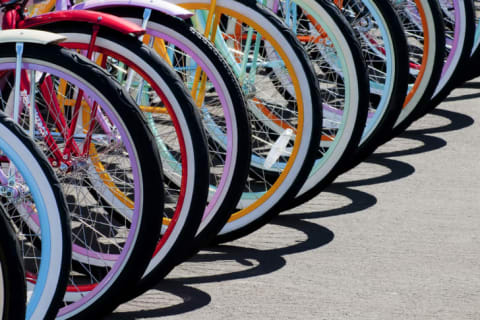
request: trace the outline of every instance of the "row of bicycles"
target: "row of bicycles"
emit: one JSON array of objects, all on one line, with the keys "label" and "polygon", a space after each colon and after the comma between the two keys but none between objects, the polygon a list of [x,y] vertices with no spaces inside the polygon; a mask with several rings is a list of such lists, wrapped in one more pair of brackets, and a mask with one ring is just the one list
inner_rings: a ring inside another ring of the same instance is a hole
[{"label": "row of bicycles", "polygon": [[480,28],[476,28],[480,12],[480,1],[466,0],[93,0],[76,3],[69,0],[49,0],[29,3],[25,0],[1,0],[2,26],[0,37],[0,312],[1,319],[97,319],[156,285],[176,266],[206,246],[240,238],[260,228],[278,214],[314,198],[339,175],[359,164],[382,144],[404,131],[411,123],[437,106],[455,86],[480,74]]}]

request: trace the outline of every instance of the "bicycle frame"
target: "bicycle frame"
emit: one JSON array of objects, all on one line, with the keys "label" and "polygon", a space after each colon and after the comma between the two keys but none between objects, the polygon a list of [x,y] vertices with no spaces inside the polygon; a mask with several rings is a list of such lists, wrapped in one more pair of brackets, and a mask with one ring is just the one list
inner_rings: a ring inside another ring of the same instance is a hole
[{"label": "bicycle frame", "polygon": [[[59,91],[55,91],[51,75],[46,75],[40,84],[36,84],[36,78],[35,71],[28,75],[22,68],[22,61],[23,43],[17,43],[17,58],[16,68],[13,74],[15,78],[13,112],[14,121],[18,121],[19,116],[25,107],[30,111],[29,124],[30,136],[39,138],[45,142],[51,155],[47,158],[52,166],[67,172],[75,165],[80,165],[84,161],[91,161],[94,165],[99,176],[103,182],[114,195],[129,208],[133,208],[134,204],[123,192],[118,189],[110,176],[106,174],[102,163],[98,158],[96,150],[92,140],[98,141],[107,140],[114,143],[119,142],[119,138],[107,119],[89,97],[84,97],[82,90],[78,91],[73,99],[64,99],[62,95],[67,88],[65,81],[60,81]],[[15,3],[7,8],[2,23],[3,29],[28,28],[48,23],[63,21],[79,21],[92,23],[93,30],[89,45],[85,52],[87,58],[92,58],[96,36],[101,28],[111,28],[126,34],[141,35],[145,32],[143,28],[122,19],[106,14],[82,10],[54,12],[26,20],[22,13],[25,3]],[[54,133],[49,129],[34,100],[36,87],[44,96],[55,97],[46,102],[46,111],[54,120]],[[0,191],[11,198],[17,194],[11,177],[15,177],[15,171],[13,167],[12,174],[0,176]],[[66,106],[71,107],[73,116],[68,124],[64,111]],[[95,135],[93,131],[97,123],[105,131],[101,136]],[[65,143],[63,152],[61,152],[56,140],[58,137]],[[82,141],[84,146],[81,150],[76,141]],[[102,68],[107,63],[104,59],[99,61]],[[0,72],[0,77],[6,76],[5,72]],[[126,212],[127,219],[130,213]]]},{"label": "bicycle frame", "polygon": [[[203,24],[205,31],[204,35],[217,45],[217,47],[230,65],[245,89],[251,86],[247,85],[255,80],[254,75],[258,66],[256,64],[261,42],[261,37],[254,34],[251,28],[248,33],[245,51],[250,49],[250,45],[254,42],[254,63],[247,63],[247,55],[244,53],[241,63],[232,57],[223,37],[216,37],[219,23],[219,16],[214,20],[214,13],[216,4],[213,0],[209,12],[208,17],[194,17],[193,20],[197,27]],[[185,12],[174,11],[169,7],[180,8],[162,0],[157,0],[153,2],[142,0],[135,0],[131,1],[121,0],[109,0],[105,1],[91,0],[72,6],[68,0],[51,0],[41,6],[45,9],[52,8],[55,1],[55,8],[64,8],[76,10],[87,9],[98,9],[117,6],[132,6],[145,8],[144,17],[142,26],[145,27],[150,16],[151,10],[155,10],[184,18],[192,17],[192,13],[183,9]],[[192,96],[198,107],[202,106],[206,90],[206,76],[196,64],[185,67],[191,70],[196,70],[190,88]],[[281,120],[265,106],[260,101],[256,101],[255,105],[249,104],[250,108],[255,115],[276,124],[274,129],[278,127],[283,129],[280,130],[292,129],[290,125]],[[173,50],[165,45],[164,41],[158,41],[152,42],[147,35],[143,40],[158,53],[168,62],[172,65]],[[142,111],[154,111],[147,106],[141,106]],[[167,111],[156,108],[156,112],[165,112]],[[247,75],[247,69],[251,70]],[[35,12],[39,11],[37,7]],[[147,113],[147,121],[152,119],[148,119]]]},{"label": "bicycle frame", "polygon": [[[14,30],[3,30],[0,35],[0,43],[14,42],[17,43],[36,43],[41,44],[58,43],[64,40],[66,38],[51,33],[35,30],[30,30],[27,32],[22,32]],[[0,195],[8,198],[13,201],[20,193],[25,191],[24,188],[17,184],[16,177],[16,171],[12,164],[9,164],[8,175],[2,170],[0,170]],[[33,103],[20,93],[16,93],[17,99],[21,96],[24,103],[25,104]],[[0,155],[0,163],[10,163],[9,159]],[[29,127],[30,136],[34,136],[33,121]],[[30,117],[33,119],[33,109],[31,109]]]},{"label": "bicycle frame", "polygon": [[[44,14],[31,18],[26,19],[17,12],[22,6],[17,6],[12,10],[6,14],[7,19],[4,28],[30,28],[48,23],[64,21],[74,21],[91,22],[94,26],[89,48],[86,53],[87,58],[91,59],[93,55],[93,49],[98,32],[100,28],[109,28],[127,34],[133,34],[137,36],[143,35],[145,30],[137,25],[111,15],[89,11],[81,10],[76,10],[58,11]],[[56,126],[62,134],[67,144],[63,154],[55,153],[55,159],[51,159],[52,165],[57,166],[71,158],[72,151],[76,155],[88,156],[90,150],[88,143],[92,137],[92,131],[95,121],[99,122],[106,132],[110,133],[107,121],[97,109],[96,105],[91,106],[91,115],[94,119],[85,135],[87,142],[84,146],[83,150],[79,150],[74,139],[75,129],[81,104],[82,94],[80,91],[76,101],[67,103],[74,106],[74,116],[67,135],[65,131],[65,118],[61,111],[66,104],[63,100],[61,105],[56,102],[49,109],[56,122]],[[182,18],[190,17],[191,13],[172,4],[160,0],[161,6],[157,2],[156,8],[160,9],[164,12]],[[55,141],[51,138],[51,134],[43,124],[42,132],[46,131],[49,145],[52,150],[56,150]],[[71,5],[69,1],[56,0],[54,5],[58,8],[63,8],[70,9]],[[43,9],[51,8],[54,1],[50,1],[42,5]],[[105,66],[106,61],[101,61],[101,67]],[[23,77],[26,82],[29,77]],[[140,1],[144,5],[148,2]],[[113,5],[116,1],[110,1]],[[49,90],[45,86],[43,90]]]},{"label": "bicycle frame", "polygon": [[[203,12],[194,16],[188,11],[194,25],[198,29],[204,29],[204,36],[214,43],[233,70],[244,90],[248,94],[248,88],[253,87],[257,67],[282,68],[284,64],[280,61],[260,64],[258,57],[262,43],[262,37],[256,34],[251,27],[239,37],[247,41],[243,48],[236,48],[243,52],[240,58],[233,55],[227,45],[228,35],[217,36],[220,32],[220,15],[216,15],[216,1],[212,1],[209,8],[208,13]],[[156,10],[165,13],[164,1],[160,0],[153,2],[142,0],[109,0],[105,1],[95,0],[88,0],[82,3],[71,6],[68,0],[50,0],[48,7],[55,1],[55,7],[77,10],[86,9],[99,9],[113,7],[131,6],[145,8],[142,25],[145,29],[150,17],[151,10]],[[286,130],[291,130],[290,138],[294,139],[296,130],[287,122],[281,119],[271,110],[258,99],[254,99],[254,103],[249,103],[248,108],[255,116],[280,135],[285,135]],[[206,81],[208,76],[194,63],[184,68],[195,70],[193,80],[189,85],[190,91],[198,107],[202,106],[207,88]],[[148,35],[144,35],[143,42],[151,47],[172,65],[173,55],[173,48],[167,47],[162,40],[153,42]],[[313,41],[326,44],[327,34],[319,28],[319,35]],[[339,117],[325,104],[323,109],[332,121]],[[321,146],[328,146],[335,138],[331,136],[323,135],[321,141]],[[155,111],[148,106],[140,106],[142,111],[148,112]],[[313,37],[307,36],[299,36],[301,41],[310,41]],[[248,62],[248,53],[253,50],[253,57],[252,62]],[[155,112],[168,112],[162,108],[156,108]],[[253,159],[253,162],[258,164],[262,167],[261,161]],[[147,121],[151,121],[151,114],[147,113]],[[243,31],[238,29],[232,31],[236,33]],[[163,145],[159,140],[160,149]],[[263,0],[264,5],[267,0]]]},{"label": "bicycle frame", "polygon": [[[93,135],[93,128],[97,120],[108,133],[113,132],[108,129],[108,122],[98,110],[96,104],[90,107],[91,113],[91,122],[83,137],[87,141],[81,151],[74,139],[78,138],[77,125],[81,107],[85,107],[88,97],[83,101],[83,91],[79,91],[77,97],[69,103],[74,106],[73,118],[68,129],[67,122],[63,112],[65,101],[60,104],[58,100],[52,99],[48,105],[48,111],[54,120],[56,127],[66,142],[66,146],[63,153],[60,152],[52,132],[48,129],[44,120],[40,114],[38,106],[33,101],[29,101],[28,97],[34,97],[35,84],[31,83],[31,79],[35,79],[35,74],[28,75],[20,69],[21,61],[21,46],[17,46],[17,68],[15,74],[14,120],[21,113],[24,106],[28,106],[31,110],[30,127],[31,132],[34,126],[37,131],[46,142],[53,155],[48,159],[53,167],[62,167],[67,168],[72,165],[71,161],[72,155],[77,156],[88,157],[91,149],[89,145]],[[55,21],[87,21],[94,24],[90,47],[86,54],[88,58],[92,57],[94,43],[100,27],[112,28],[126,34],[142,35],[145,31],[136,25],[113,16],[87,11],[60,11],[25,20],[24,16],[21,14],[24,4],[16,4],[6,11],[2,23],[3,29],[27,28]],[[53,89],[53,84],[50,76],[47,76],[41,84],[40,89],[44,95],[57,96]]]}]

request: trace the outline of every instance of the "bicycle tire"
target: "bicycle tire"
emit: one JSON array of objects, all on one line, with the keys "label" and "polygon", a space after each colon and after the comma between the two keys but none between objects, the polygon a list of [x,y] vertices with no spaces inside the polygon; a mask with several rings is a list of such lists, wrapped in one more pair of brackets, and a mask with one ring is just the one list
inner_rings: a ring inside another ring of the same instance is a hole
[{"label": "bicycle tire", "polygon": [[[66,289],[71,257],[71,244],[70,221],[66,202],[58,181],[48,161],[32,140],[23,131],[20,127],[7,117],[5,113],[0,113],[0,150],[19,171],[22,177],[33,196],[33,202],[30,206],[34,207],[38,215],[42,245],[42,250],[39,257],[32,256],[30,251],[29,255],[25,257],[25,268],[29,273],[27,280],[29,295],[29,301],[27,305],[26,318],[31,319],[40,318],[53,319],[62,303],[62,299]],[[21,225],[15,222],[11,210],[16,211],[16,205],[1,204],[4,211],[15,226],[23,248],[29,245],[22,245],[36,239],[35,231],[29,230],[33,235],[22,234]],[[35,268],[30,264],[34,260]]]},{"label": "bicycle tire", "polygon": [[[223,187],[222,196],[218,197],[214,196],[216,203],[210,199],[209,206],[216,205],[217,209],[207,208],[198,231],[195,237],[195,244],[190,247],[193,254],[203,245],[210,242],[213,236],[217,234],[226,222],[239,199],[248,174],[251,153],[250,128],[246,107],[246,102],[239,84],[230,68],[220,54],[209,41],[193,28],[181,20],[157,11],[153,11],[146,27],[147,34],[152,37],[163,39],[167,45],[173,45],[182,51],[180,54],[188,53],[189,57],[198,64],[202,64],[202,70],[208,73],[208,79],[214,79],[217,94],[222,96],[223,111],[227,120],[236,131],[230,130],[233,134],[231,145],[221,146],[235,159],[228,166],[228,171],[232,172]],[[120,7],[94,8],[97,10],[118,16],[140,25],[142,24],[144,9],[139,7]],[[207,117],[201,117],[211,144],[224,144],[222,136],[218,137],[218,129],[215,124],[209,123],[210,112]],[[211,157],[218,157],[215,152],[211,152]],[[184,75],[184,82],[189,81],[188,77]],[[217,187],[211,184],[210,188]]]},{"label": "bicycle tire", "polygon": [[[199,115],[196,111],[189,95],[179,80],[170,68],[151,50],[133,38],[125,36],[112,30],[102,29],[98,32],[93,50],[123,61],[132,61],[127,65],[144,71],[150,76],[149,83],[156,83],[170,98],[176,93],[181,93],[173,99],[169,98],[173,111],[168,113],[172,118],[176,118],[174,126],[179,128],[177,132],[179,139],[185,139],[182,144],[186,146],[182,152],[185,158],[181,161],[187,165],[187,174],[182,176],[181,188],[182,198],[177,202],[173,202],[178,217],[183,217],[182,221],[189,221],[187,228],[183,224],[173,225],[168,232],[164,231],[164,235],[158,245],[146,271],[151,277],[141,281],[149,288],[152,284],[159,281],[179,263],[199,250],[206,240],[211,236],[208,231],[198,238],[197,231],[202,217],[200,208],[205,207],[208,191],[209,182],[208,165],[208,155],[206,151],[203,129],[199,120]],[[68,22],[42,25],[35,27],[48,31],[66,35],[69,39],[62,44],[72,49],[84,49],[89,44],[91,28],[88,24]],[[223,224],[226,218],[219,215],[220,221],[213,222]],[[239,171],[236,177],[241,179],[245,172]],[[162,82],[167,76],[177,80]],[[229,196],[239,196],[229,192]],[[139,282],[135,288],[141,287]],[[219,229],[218,225],[212,226]],[[225,211],[220,213],[225,215]]]},{"label": "bicycle tire", "polygon": [[[353,168],[375,151],[378,146],[384,142],[385,136],[390,133],[402,109],[408,89],[408,48],[402,25],[393,8],[389,2],[381,0],[361,0],[356,3],[362,3],[359,14],[347,19],[354,29],[362,45],[362,49],[368,66],[368,70],[372,70],[370,78],[371,90],[371,107],[375,108],[374,113],[369,113],[367,123],[372,122],[370,130],[365,129],[363,136],[355,156],[351,160],[351,164],[346,168]],[[353,0],[343,0],[342,14],[346,15],[349,7],[355,4]],[[376,80],[378,76],[377,73],[385,71],[385,82]],[[370,47],[379,45],[382,49],[375,47]],[[386,62],[380,62],[382,57]],[[375,51],[380,50],[380,55]]]},{"label": "bicycle tire", "polygon": [[[332,42],[336,50],[336,55],[344,59],[342,70],[346,90],[344,112],[339,124],[340,128],[332,141],[332,145],[325,149],[320,147],[318,153],[323,155],[316,160],[310,175],[297,194],[286,201],[284,209],[289,209],[304,203],[315,197],[329,185],[342,172],[352,165],[352,161],[358,154],[358,149],[366,123],[369,103],[369,83],[367,75],[367,69],[359,43],[351,27],[335,5],[329,2],[311,1],[306,0],[295,2],[312,16],[320,28],[327,34],[328,40]],[[325,129],[322,135],[327,136],[332,135]],[[321,97],[328,103],[326,97]]]},{"label": "bicycle tire", "polygon": [[[399,2],[390,0],[394,7],[396,12],[403,24],[409,46],[410,60],[411,64],[416,64],[417,61],[413,59],[416,46],[421,42],[421,46],[418,61],[418,73],[413,76],[404,106],[391,133],[387,135],[385,141],[387,141],[401,134],[410,124],[416,120],[430,100],[434,93],[441,76],[445,49],[444,25],[440,6],[436,0],[407,0]],[[416,11],[414,19],[419,19],[414,23],[410,22],[412,11]],[[407,5],[410,12],[404,11]]]},{"label": "bicycle tire", "polygon": [[[322,113],[318,87],[311,65],[307,58],[305,53],[293,35],[284,24],[283,24],[263,6],[255,1],[240,1],[222,0],[216,2],[216,12],[225,17],[227,21],[235,21],[237,27],[243,26],[250,27],[261,34],[261,39],[265,39],[269,46],[267,50],[274,50],[284,62],[287,61],[286,67],[290,71],[297,100],[295,106],[300,125],[297,133],[292,151],[286,166],[271,176],[272,180],[267,177],[269,169],[258,167],[251,163],[251,176],[257,176],[267,178],[262,181],[261,191],[248,193],[251,198],[247,198],[242,210],[233,213],[226,225],[215,239],[215,242],[223,242],[241,237],[259,228],[280,212],[284,207],[283,199],[289,194],[294,194],[305,180],[313,164],[321,127],[320,117]],[[185,1],[181,0],[172,2],[191,10],[209,10],[210,1]],[[298,89],[301,81],[302,90]],[[272,120],[269,124],[275,126]],[[254,128],[251,133],[256,134]],[[284,95],[282,99],[288,100]],[[275,165],[279,163],[277,158]]]},{"label": "bicycle tire", "polygon": [[[250,127],[246,110],[245,102],[242,91],[235,77],[225,61],[211,43],[206,40],[202,35],[182,21],[154,10],[146,26],[147,34],[164,40],[167,46],[171,44],[183,51],[188,53],[197,64],[202,64],[202,70],[208,73],[208,79],[215,79],[216,86],[221,88],[221,94],[226,101],[222,103],[224,113],[236,130],[230,130],[233,134],[230,145],[223,146],[227,153],[231,153],[233,158],[225,172],[231,172],[223,186],[224,190],[219,198],[214,196],[216,203],[212,199],[205,212],[194,242],[184,252],[187,257],[197,252],[201,247],[210,242],[226,223],[235,205],[239,201],[248,173],[251,154]],[[99,9],[105,12],[124,18],[137,24],[142,24],[143,8],[117,7]],[[151,265],[139,284],[137,288],[149,288],[152,283],[157,283],[165,274]],[[207,122],[208,118],[201,117],[210,139],[219,139],[216,125]],[[212,145],[223,142],[211,141]],[[210,157],[219,156],[212,152]],[[217,209],[211,208],[213,204]],[[213,126],[212,131],[208,129]]]},{"label": "bicycle tire", "polygon": [[[120,302],[118,292],[131,289],[142,274],[153,252],[160,227],[159,217],[153,214],[162,203],[163,191],[161,168],[158,152],[152,145],[153,139],[141,115],[128,95],[108,74],[78,54],[56,46],[44,46],[32,44],[24,48],[22,68],[44,72],[51,76],[56,75],[73,83],[101,106],[102,110],[116,128],[122,139],[117,142],[126,145],[127,156],[136,159],[129,164],[133,171],[135,187],[135,206],[133,210],[135,217],[130,226],[121,254],[116,255],[109,277],[104,277],[101,282],[92,284],[78,301],[60,309],[58,317],[76,319],[105,314],[113,310]],[[15,45],[5,45],[0,55],[0,69],[4,71],[15,69],[16,56]],[[56,172],[64,188],[67,183],[74,188],[67,176],[62,176],[62,171],[57,168]],[[86,288],[69,286],[69,294]],[[76,173],[84,170],[79,167]],[[154,168],[150,172],[145,168]],[[72,217],[72,208],[68,207]],[[66,199],[71,207],[71,200]],[[141,153],[143,157],[137,157]]]},{"label": "bicycle tire", "polygon": [[468,64],[468,68],[465,68],[463,76],[459,77],[457,85],[460,86],[462,83],[473,79],[480,75],[480,30],[479,26],[480,18],[480,0],[474,0],[475,22],[476,27],[475,31],[474,42],[472,50]]},{"label": "bicycle tire", "polygon": [[445,20],[449,23],[445,23],[447,32],[447,37],[452,43],[448,43],[447,51],[448,53],[442,71],[442,76],[434,94],[427,108],[423,110],[422,115],[428,113],[441,103],[450,93],[456,87],[459,78],[463,77],[468,66],[468,63],[474,42],[475,34],[475,17],[473,0],[444,0],[440,2],[443,11],[448,11],[453,13],[454,17],[444,14]]},{"label": "bicycle tire", "polygon": [[27,294],[25,276],[24,270],[21,259],[20,249],[17,242],[16,237],[6,218],[6,214],[0,205],[0,319],[5,320],[21,320],[25,319],[26,312]]}]

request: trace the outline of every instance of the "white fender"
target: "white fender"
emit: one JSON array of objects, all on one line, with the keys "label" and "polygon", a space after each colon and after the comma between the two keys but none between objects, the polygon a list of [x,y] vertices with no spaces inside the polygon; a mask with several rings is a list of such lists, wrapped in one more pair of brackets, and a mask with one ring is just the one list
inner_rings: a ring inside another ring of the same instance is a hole
[{"label": "white fender", "polygon": [[44,31],[28,29],[10,29],[8,30],[0,30],[0,43],[11,43],[22,42],[26,43],[49,44],[56,44],[66,40],[66,37],[53,33]]}]

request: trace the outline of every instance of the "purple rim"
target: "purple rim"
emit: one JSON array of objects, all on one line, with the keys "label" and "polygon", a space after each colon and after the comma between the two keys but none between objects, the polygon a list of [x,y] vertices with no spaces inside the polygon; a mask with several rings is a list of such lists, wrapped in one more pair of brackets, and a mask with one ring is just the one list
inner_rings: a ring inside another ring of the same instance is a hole
[{"label": "purple rim", "polygon": [[76,253],[80,254],[87,257],[98,259],[102,259],[111,261],[115,261],[119,259],[120,254],[107,254],[101,253],[94,251],[92,251],[77,245],[72,245],[72,250]]},{"label": "purple rim", "polygon": [[272,7],[272,11],[275,13],[277,13],[279,6],[279,0],[274,0],[273,6]]},{"label": "purple rim", "polygon": [[343,110],[338,109],[333,107],[326,103],[322,103],[322,108],[325,110],[334,114],[342,116],[343,114]]},{"label": "purple rim", "polygon": [[[132,218],[129,234],[121,253],[118,258],[113,267],[97,286],[85,296],[79,300],[59,310],[58,316],[64,315],[84,305],[89,300],[97,295],[102,290],[106,287],[109,282],[115,278],[114,275],[119,271],[126,261],[127,251],[125,248],[129,249],[132,245],[134,236],[136,237],[138,223],[140,214],[138,206],[135,206]],[[83,89],[87,96],[93,97],[95,101],[103,102],[103,100],[89,90],[82,84],[78,84],[79,81],[71,76],[66,75],[62,72],[59,73],[70,82]],[[132,172],[134,180],[134,186],[135,190],[140,190],[138,166],[136,158],[134,156],[132,162]],[[110,110],[106,110],[102,108],[116,127],[121,137],[128,137],[128,136],[122,126],[118,126],[116,117],[113,117],[113,112]],[[127,138],[128,143],[124,142],[130,159],[132,159],[132,154],[135,154],[134,150]],[[140,203],[139,192],[135,192],[134,199],[134,203],[136,204]],[[48,72],[49,68],[45,68],[44,72]],[[100,105],[104,105],[104,103],[99,103]]]},{"label": "purple rim", "polygon": [[[459,23],[455,23],[455,29],[453,42],[452,46],[452,50],[450,52],[446,62],[445,63],[442,69],[442,72],[441,77],[444,77],[445,74],[448,70],[458,49],[458,45],[460,34],[460,30]],[[459,5],[457,0],[453,0],[455,11],[455,21],[461,21],[460,15],[459,11],[460,11]]]},{"label": "purple rim", "polygon": [[[91,251],[84,248],[80,246],[73,244],[71,249],[75,252],[88,257],[95,258],[99,259],[98,258],[112,261],[116,261],[118,259],[119,255],[120,254],[106,254],[98,253],[95,251]],[[34,214],[30,216],[35,223],[40,227],[40,221],[38,215],[39,214]]]},{"label": "purple rim", "polygon": [[[126,247],[128,249],[133,245],[134,234],[136,239],[138,221],[139,219],[139,209],[137,205],[134,210],[134,211],[129,234],[122,251],[113,267],[109,272],[95,288],[79,300],[59,310],[58,316],[62,316],[86,304],[87,301],[94,297],[109,284],[109,282],[116,279],[115,274],[121,269],[124,264],[125,259],[129,250],[125,250]],[[49,67],[32,63],[22,63],[22,69],[32,69],[62,77],[85,91],[88,96],[92,97],[97,101],[103,102],[103,100],[86,88],[82,83],[78,84],[80,81],[73,77],[59,70],[53,70]],[[140,186],[139,181],[138,165],[135,157],[133,159],[132,174],[133,172],[135,190],[139,190]],[[122,126],[118,126],[117,120],[113,117],[113,113],[109,110],[105,110],[110,119],[116,125],[121,136],[127,136],[125,131]],[[134,150],[130,143],[125,143],[130,159],[132,154],[134,154]],[[2,65],[4,69],[10,68],[14,69],[16,67],[16,63],[6,63]],[[136,192],[134,198],[135,203],[139,203],[139,192]],[[100,105],[106,105],[101,103]]]},{"label": "purple rim", "polygon": [[[337,109],[332,107],[328,104],[324,103],[322,103],[322,108],[327,111],[337,115],[342,116],[343,114],[343,110]],[[368,111],[368,118],[370,119],[374,117],[375,113],[375,112]]]},{"label": "purple rim", "polygon": [[[177,40],[159,31],[154,30],[147,28],[147,33],[163,39],[174,44],[183,50],[191,56],[196,58],[195,62],[201,66],[208,76],[216,88],[219,88],[220,86],[217,80],[212,75],[212,73],[195,53],[190,49],[182,44]],[[221,194],[218,190],[222,190],[225,187],[227,175],[222,174],[222,177],[217,187],[214,195],[205,210],[203,216],[202,220],[209,216],[212,212],[213,207],[216,203]],[[233,145],[232,127],[231,120],[231,115],[228,109],[222,108],[227,116],[226,118],[227,132],[227,141],[229,146]],[[224,172],[230,172],[231,159],[233,158],[232,152],[231,148],[227,148],[226,159],[226,163],[227,163],[224,167]],[[222,90],[219,91],[217,90],[222,105],[226,105],[226,99]]]},{"label": "purple rim", "polygon": [[[119,255],[120,254],[106,254],[98,253],[95,251],[91,251],[84,248],[80,246],[73,244],[71,249],[75,252],[88,257],[95,258],[99,259],[98,258],[112,261],[116,261],[118,259]],[[32,214],[30,216],[35,223],[40,227],[40,221],[38,215],[39,214]]]}]

